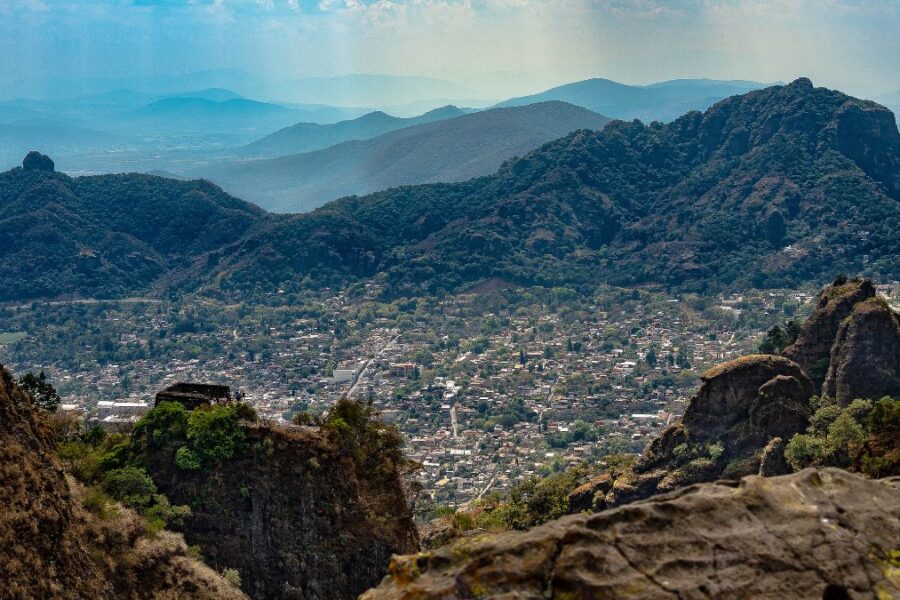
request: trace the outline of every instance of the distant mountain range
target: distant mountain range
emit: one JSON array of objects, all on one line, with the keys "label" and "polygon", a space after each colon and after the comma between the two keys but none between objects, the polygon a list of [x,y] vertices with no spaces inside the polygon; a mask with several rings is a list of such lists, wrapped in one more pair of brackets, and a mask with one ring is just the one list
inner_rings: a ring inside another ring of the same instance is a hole
[{"label": "distant mountain range", "polygon": [[296,121],[298,113],[292,109],[279,105],[238,98],[218,101],[194,97],[170,97],[149,104],[119,116],[119,121],[130,125],[151,126],[158,130],[167,130],[171,129],[209,132],[210,131],[231,131],[250,130],[266,132],[279,128]]},{"label": "distant mountain range", "polygon": [[114,146],[124,141],[118,136],[108,133],[44,119],[26,119],[6,124],[0,124],[0,164],[14,164],[21,160],[22,156],[35,147],[50,148],[57,152],[64,153],[89,151],[97,151]]},{"label": "distant mountain range", "polygon": [[487,279],[589,290],[599,283],[655,285],[697,291],[750,286],[789,286],[832,279],[835,272],[872,274],[892,281],[900,278],[900,136],[894,115],[879,105],[800,81],[726,99],[704,113],[690,113],[668,125],[615,121],[600,131],[577,131],[503,165],[496,174],[459,183],[403,187],[365,197],[345,198],[302,215],[274,215],[231,197],[212,184],[139,175],[71,178],[59,173],[20,168],[0,175],[0,300],[75,294],[104,297],[135,293],[203,290],[215,294],[344,285],[374,275],[394,295],[453,292]]},{"label": "distant mountain range", "polygon": [[[175,171],[181,163],[207,159],[299,122],[330,123],[355,118],[369,111],[364,108],[348,108],[318,105],[283,105],[247,99],[228,89],[211,88],[177,93],[166,96],[146,94],[128,89],[120,89],[100,94],[66,99],[37,100],[22,98],[0,102],[0,126],[8,126],[0,135],[0,168],[11,167],[21,159],[22,150],[39,147],[55,156],[61,168],[74,171],[105,172],[165,169]],[[35,123],[57,123],[59,132],[34,128]],[[13,138],[19,140],[28,135],[28,131],[34,131],[29,145],[7,142]]]},{"label": "distant mountain range", "polygon": [[705,110],[721,99],[765,87],[766,84],[746,81],[723,81],[704,79],[687,79],[667,81],[645,86],[628,85],[598,78],[567,84],[537,94],[511,99],[496,105],[501,107],[518,106],[553,100],[567,102],[613,118],[626,120],[639,119],[647,123],[654,121],[670,121],[692,110]]},{"label": "distant mountain range", "polygon": [[438,99],[448,99],[461,100],[476,97],[477,92],[461,84],[437,78],[421,76],[398,76],[374,74],[351,74],[331,77],[307,77],[269,86],[268,96],[296,102],[311,103],[345,106],[386,106],[407,104]]},{"label": "distant mountain range", "polygon": [[306,123],[298,123],[278,131],[241,148],[240,153],[247,156],[258,157],[272,157],[313,151],[335,145],[343,141],[369,139],[385,133],[411,126],[438,121],[467,114],[456,106],[448,106],[430,111],[417,117],[407,118],[398,118],[379,111],[369,113],[357,118],[332,124]]},{"label": "distant mountain range", "polygon": [[[231,193],[253,201],[266,209],[281,212],[294,212],[310,210],[340,196],[364,194],[397,186],[434,182],[453,182],[493,173],[506,159],[527,153],[548,141],[578,129],[600,129],[610,120],[605,117],[562,102],[547,102],[522,107],[495,109],[429,122],[436,117],[447,116],[448,111],[426,114],[419,118],[426,122],[362,141],[349,141],[318,151],[258,161],[222,163],[193,173],[213,180]],[[333,125],[329,132],[345,131]],[[373,120],[385,122],[384,116],[376,116]],[[394,126],[400,120],[385,121]]]}]

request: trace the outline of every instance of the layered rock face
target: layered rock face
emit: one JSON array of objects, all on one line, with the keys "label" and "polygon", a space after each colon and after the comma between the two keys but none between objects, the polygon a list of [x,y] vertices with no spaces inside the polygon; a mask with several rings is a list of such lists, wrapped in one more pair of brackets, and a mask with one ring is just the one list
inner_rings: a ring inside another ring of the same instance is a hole
[{"label": "layered rock face", "polygon": [[249,451],[201,471],[185,471],[174,465],[174,457],[163,451],[149,457],[148,471],[173,504],[189,504],[193,512],[183,531],[188,542],[199,545],[207,562],[217,568],[234,568],[240,572],[243,590],[256,599],[342,599],[355,597],[384,577],[391,555],[418,551],[418,538],[396,469],[380,474],[362,471],[350,457],[334,448],[318,431],[247,426],[246,431]]},{"label": "layered rock face", "polygon": [[900,480],[873,481],[836,469],[809,470],[770,479],[751,475],[737,483],[710,483],[691,486],[667,495],[594,514],[569,516],[525,532],[467,539],[431,552],[394,559],[390,577],[361,597],[365,600],[479,598],[685,598],[890,598],[900,596],[900,580],[894,555],[900,534]]},{"label": "layered rock face", "polygon": [[885,396],[900,397],[900,317],[883,301],[873,298],[855,305],[851,314],[842,322],[832,346],[829,367],[823,386],[823,393],[835,399],[841,405],[846,405],[856,398],[876,399]]},{"label": "layered rock face", "polygon": [[166,532],[153,537],[146,535],[143,521],[128,509],[120,508],[113,514],[99,518],[83,509],[83,490],[75,484],[70,485],[54,452],[48,432],[36,416],[25,395],[17,388],[9,372],[0,367],[0,532],[0,597],[7,599],[58,598],[86,599],[160,599],[164,598],[233,599],[245,598],[242,593],[229,585],[210,569],[189,556],[187,546],[180,536]]},{"label": "layered rock face", "polygon": [[826,287],[819,295],[817,306],[804,324],[795,343],[785,348],[782,354],[800,365],[816,385],[817,390],[821,389],[827,373],[833,344],[843,321],[851,314],[855,305],[876,296],[876,289],[870,280],[861,280]]},{"label": "layered rock face", "polygon": [[807,402],[814,393],[829,395],[844,407],[857,398],[900,397],[900,318],[883,300],[875,297],[875,287],[870,280],[854,280],[826,287],[794,344],[785,349],[782,356],[758,355],[745,357],[717,366],[703,374],[701,387],[690,401],[682,421],[664,430],[650,445],[633,471],[617,478],[604,474],[573,492],[570,498],[570,512],[603,509],[671,490],[684,485],[723,478],[736,478],[750,474],[779,475],[791,471],[784,459],[784,447],[791,437],[806,430],[810,415]]},{"label": "layered rock face", "polygon": [[[570,499],[571,511],[604,508],[643,498],[693,483],[721,478],[733,478],[760,472],[764,455],[763,450],[775,440],[786,439],[806,428],[810,414],[806,403],[813,392],[813,384],[797,364],[783,357],[755,354],[725,363],[703,373],[701,387],[691,399],[682,421],[666,429],[650,445],[633,471],[618,479],[604,475],[576,490]],[[786,472],[783,467],[783,445],[774,444],[765,456],[767,474]]]}]

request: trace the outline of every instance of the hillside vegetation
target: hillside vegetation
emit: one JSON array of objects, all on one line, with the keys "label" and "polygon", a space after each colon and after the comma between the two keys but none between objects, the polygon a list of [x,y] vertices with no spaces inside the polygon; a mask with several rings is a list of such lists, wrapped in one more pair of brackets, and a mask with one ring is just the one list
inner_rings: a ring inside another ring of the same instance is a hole
[{"label": "hillside vegetation", "polygon": [[389,295],[454,292],[493,277],[516,283],[589,289],[602,282],[620,285],[654,284],[696,292],[731,287],[789,286],[828,280],[835,271],[862,273],[891,280],[900,278],[900,152],[900,136],[893,113],[876,104],[800,81],[725,99],[704,113],[692,112],[667,125],[615,121],[600,131],[579,131],[549,143],[525,157],[506,162],[496,174],[459,183],[402,187],[363,197],[345,197],[306,215],[268,215],[208,184],[133,175],[73,179],[44,171],[19,169],[0,175],[0,197],[5,209],[0,221],[0,299],[25,298],[66,293],[122,295],[139,291],[202,288],[210,292],[268,291],[340,285],[365,277],[382,276]]}]

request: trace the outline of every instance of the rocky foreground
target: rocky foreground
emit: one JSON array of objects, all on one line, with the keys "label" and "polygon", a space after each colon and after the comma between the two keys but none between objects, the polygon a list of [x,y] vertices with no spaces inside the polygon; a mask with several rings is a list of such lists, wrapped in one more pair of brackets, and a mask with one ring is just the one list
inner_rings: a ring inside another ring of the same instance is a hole
[{"label": "rocky foreground", "polygon": [[239,600],[246,596],[193,556],[181,536],[170,532],[148,534],[143,521],[132,511],[120,506],[88,510],[92,505],[83,488],[66,477],[58,457],[52,447],[49,430],[36,415],[24,393],[15,385],[9,372],[0,367],[0,595],[4,600],[48,598],[163,600],[177,598]]},{"label": "rocky foreground", "polygon": [[578,599],[583,598],[900,598],[900,478],[873,481],[838,469],[808,469],[798,473],[772,478],[749,476],[740,481],[693,485],[666,495],[593,514],[569,516],[528,531],[467,539],[431,552],[396,558],[391,565],[391,575],[361,599],[540,598]]}]

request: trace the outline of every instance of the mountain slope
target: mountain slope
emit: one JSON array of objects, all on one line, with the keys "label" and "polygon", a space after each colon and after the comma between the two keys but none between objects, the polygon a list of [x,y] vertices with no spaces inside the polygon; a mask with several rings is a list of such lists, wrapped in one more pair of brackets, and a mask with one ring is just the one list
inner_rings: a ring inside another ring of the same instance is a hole
[{"label": "mountain slope", "polygon": [[227,191],[253,201],[270,210],[293,212],[312,209],[328,200],[348,195],[363,194],[396,186],[441,181],[460,181],[494,172],[505,159],[528,152],[543,143],[577,129],[596,129],[606,125],[608,119],[580,108],[557,102],[507,109],[496,109],[405,128],[369,140],[348,142],[315,152],[237,164],[229,163],[202,170],[199,174],[223,186]]},{"label": "mountain slope", "polygon": [[670,121],[692,110],[705,110],[721,99],[764,87],[760,83],[741,81],[691,80],[675,80],[644,86],[634,86],[597,78],[564,85],[536,94],[508,100],[499,104],[500,107],[517,106],[553,100],[568,102],[611,117],[625,120],[640,119],[648,123],[654,121]]},{"label": "mountain slope", "polygon": [[[668,125],[613,122],[601,131],[579,131],[546,144],[524,158],[506,162],[496,174],[459,183],[407,187],[332,202],[307,215],[268,215],[204,182],[179,182],[138,175],[71,179],[59,174],[18,169],[0,175],[0,299],[17,299],[66,293],[115,295],[174,285],[235,290],[293,289],[347,283],[360,277],[381,276],[389,294],[456,291],[493,276],[519,283],[588,289],[602,282],[620,285],[655,284],[683,290],[706,291],[730,287],[790,286],[830,280],[835,272],[861,273],[889,280],[900,279],[900,137],[893,114],[875,103],[858,100],[802,80],[726,99],[704,113],[693,112]],[[402,143],[385,152],[384,172],[421,162]],[[413,128],[441,127],[488,112]],[[350,148],[376,141],[346,143]]]},{"label": "mountain slope", "polygon": [[259,208],[230,197],[206,182],[184,182],[138,174],[71,178],[65,174],[19,169],[0,174],[0,283],[0,299],[20,299],[69,294],[108,297],[143,289],[172,271],[189,269],[194,258],[223,246],[244,234],[253,224],[268,218]]},{"label": "mountain slope", "polygon": [[240,148],[241,155],[256,157],[269,157],[308,152],[328,147],[345,141],[368,139],[393,131],[407,127],[465,115],[464,111],[452,106],[448,106],[411,118],[398,118],[379,111],[373,112],[354,119],[327,125],[315,123],[299,123],[283,129]]},{"label": "mountain slope", "polygon": [[[509,162],[494,176],[458,184],[405,188],[334,202],[311,214],[275,221],[265,234],[244,244],[223,265],[232,280],[226,284],[244,286],[258,280],[253,253],[265,253],[266,264],[285,269],[279,280],[293,286],[292,279],[314,268],[319,277],[385,274],[389,289],[399,293],[456,289],[492,276],[527,284],[589,286],[601,281],[625,285],[654,283],[696,290],[726,286],[776,286],[829,280],[835,271],[865,272],[891,279],[899,278],[900,231],[900,137],[892,113],[874,103],[857,100],[802,79],[790,85],[773,87],[724,100],[705,113],[693,112],[668,125],[614,122],[599,132],[580,131],[550,143],[525,158]],[[269,282],[275,273],[263,268]]]},{"label": "mountain slope", "polygon": [[196,560],[181,537],[167,531],[151,534],[146,531],[147,523],[125,507],[97,508],[96,497],[91,505],[82,488],[67,476],[56,453],[49,429],[7,370],[0,367],[0,491],[0,593],[5,598],[135,599],[182,598],[239,600],[246,597],[209,568]]}]

